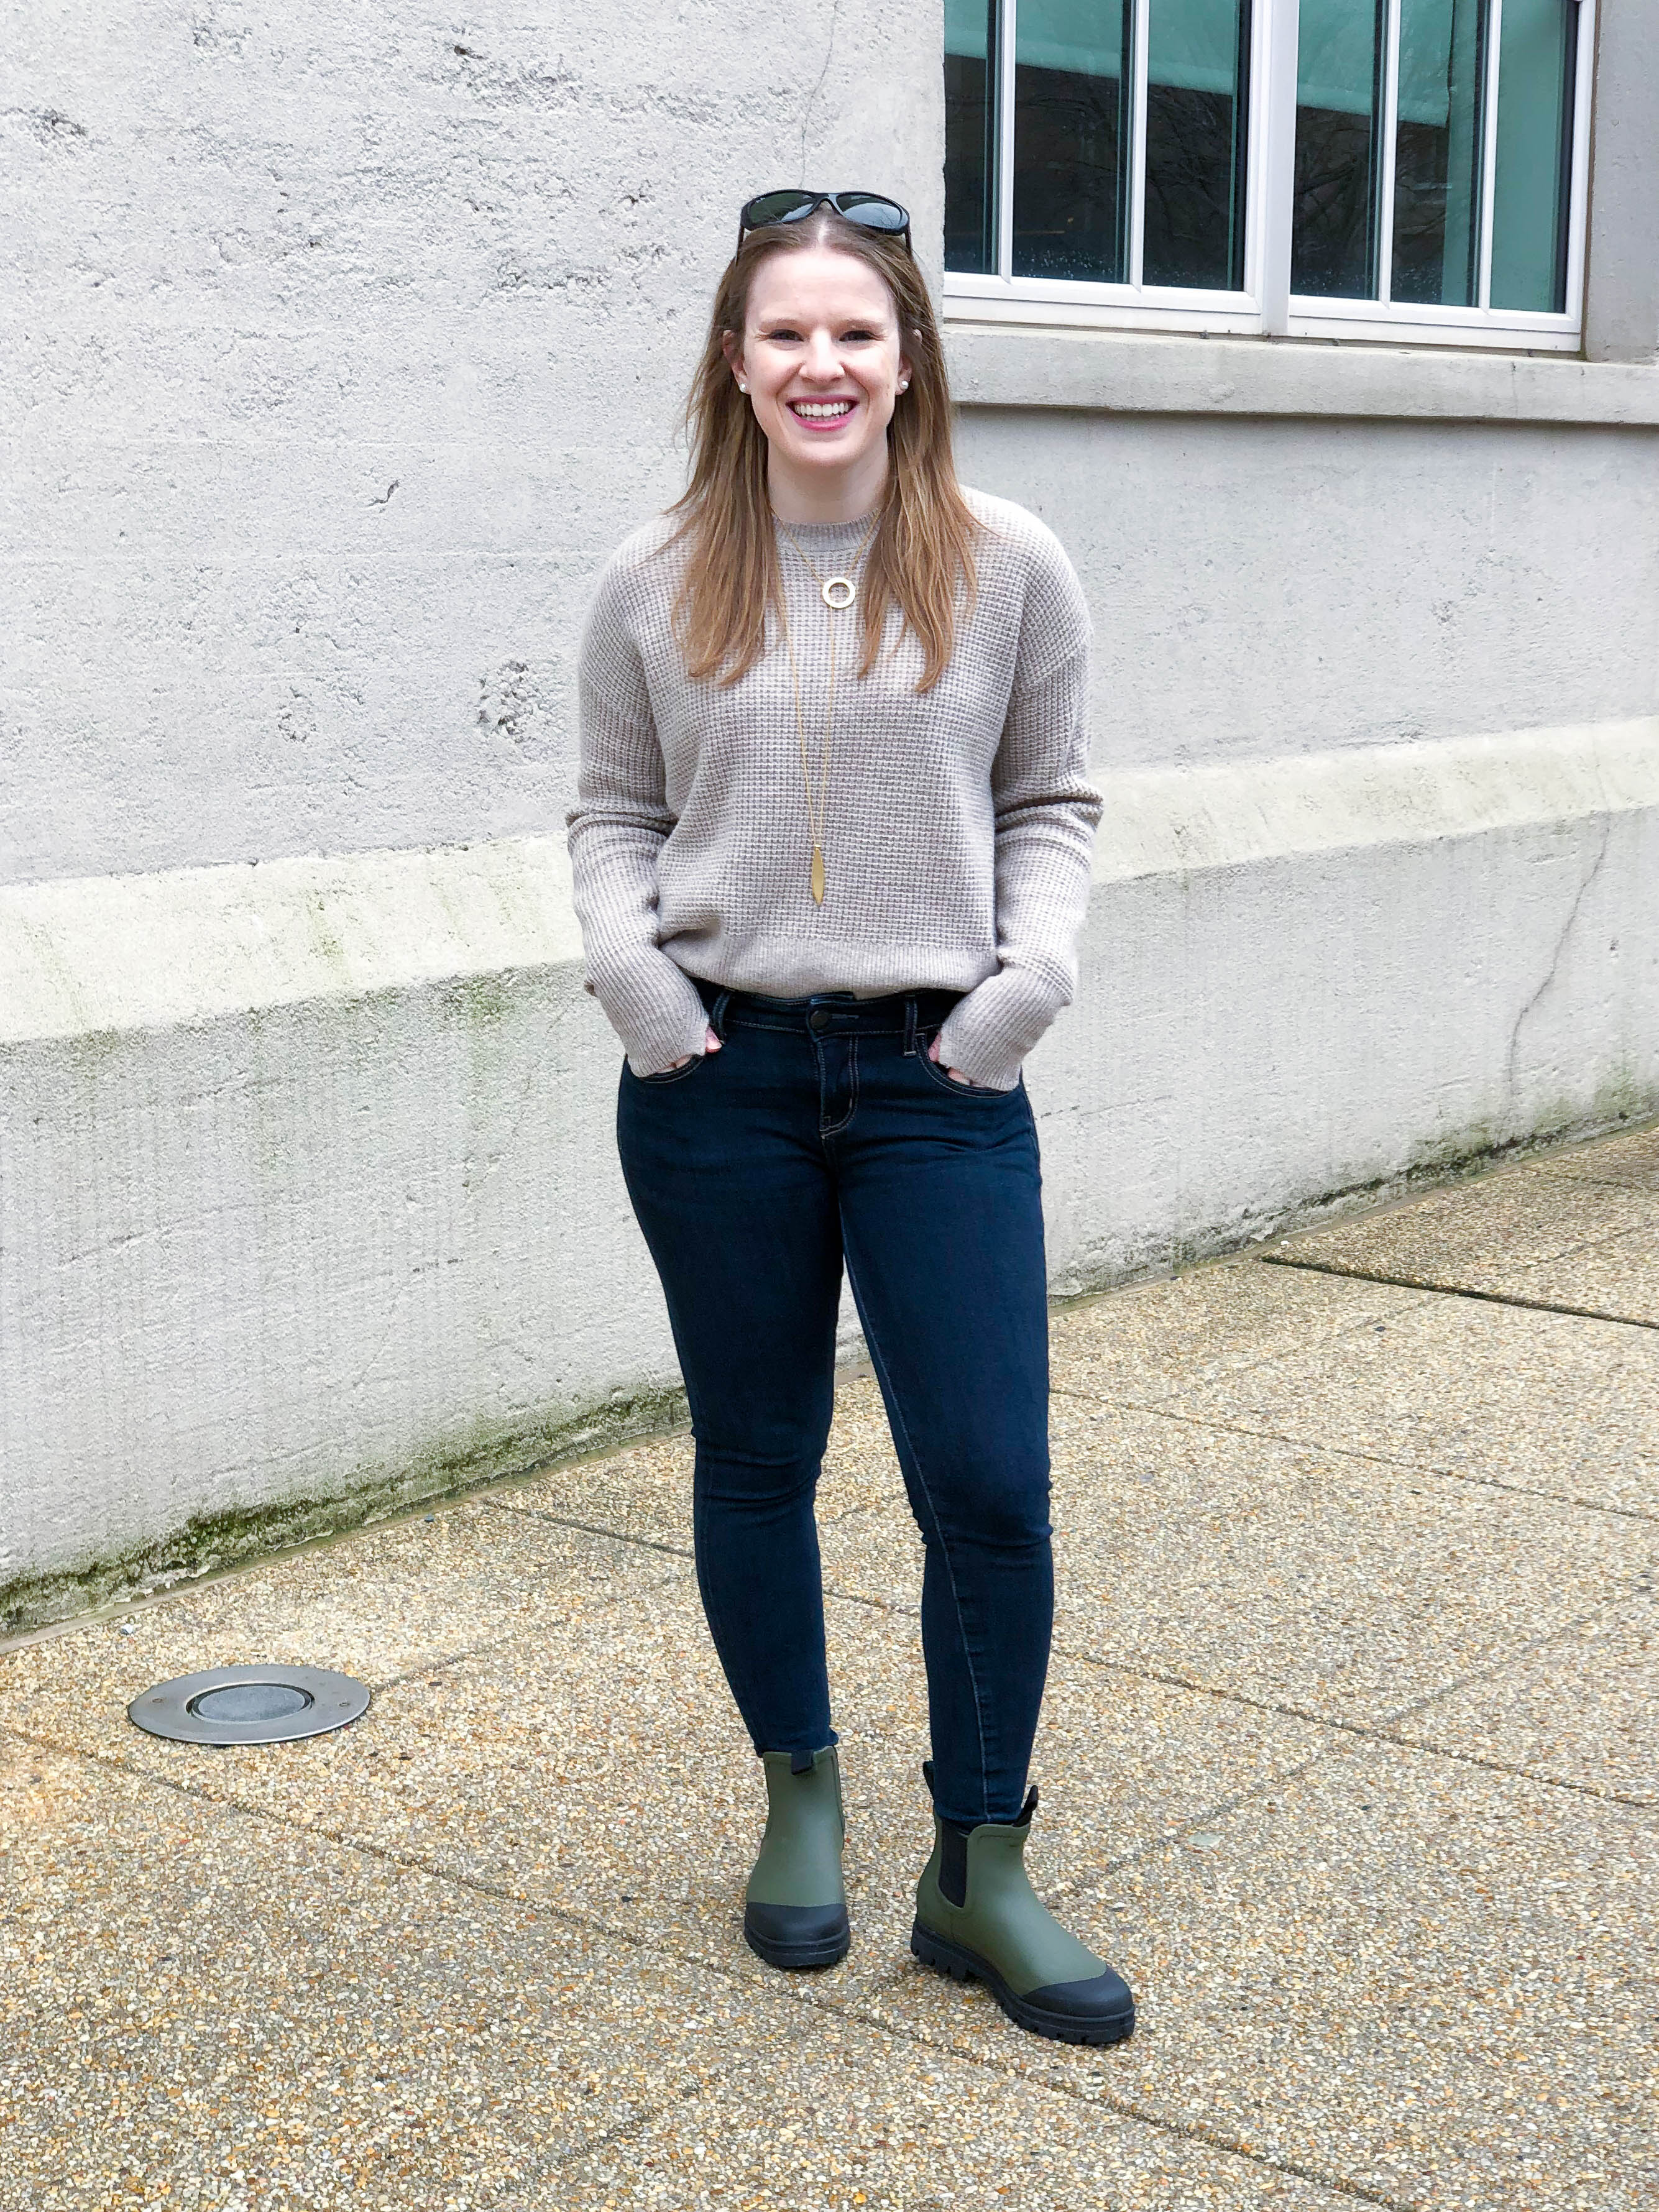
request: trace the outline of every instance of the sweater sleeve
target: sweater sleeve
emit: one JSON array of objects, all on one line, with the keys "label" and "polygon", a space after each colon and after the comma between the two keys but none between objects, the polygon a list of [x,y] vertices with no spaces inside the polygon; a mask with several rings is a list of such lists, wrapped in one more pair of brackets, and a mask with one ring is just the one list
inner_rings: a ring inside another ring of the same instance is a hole
[{"label": "sweater sleeve", "polygon": [[676,822],[665,802],[665,773],[637,645],[629,631],[615,569],[604,580],[584,635],[580,669],[580,758],[577,805],[567,817],[575,905],[582,932],[589,983],[625,1048],[635,1073],[647,1076],[704,1048],[708,1020],[696,983],[659,948],[657,859]]},{"label": "sweater sleeve", "polygon": [[1019,666],[992,773],[998,970],[969,992],[951,1012],[940,1036],[940,1061],[988,1088],[1010,1089],[1018,1082],[1022,1061],[1073,995],[1077,975],[1076,943],[1088,908],[1092,842],[1103,808],[1100,795],[1089,781],[1089,647],[1087,612],[1075,576],[1055,545],[1061,574],[1050,573],[1022,635],[1020,661],[1026,661],[1028,642],[1065,648],[1035,677],[1022,677]]}]

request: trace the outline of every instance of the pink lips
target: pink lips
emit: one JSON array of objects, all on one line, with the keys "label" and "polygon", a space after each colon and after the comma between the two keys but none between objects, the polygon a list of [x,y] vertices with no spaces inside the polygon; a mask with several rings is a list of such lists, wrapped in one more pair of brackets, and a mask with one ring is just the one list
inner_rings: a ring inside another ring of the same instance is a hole
[{"label": "pink lips", "polygon": [[[837,430],[848,421],[855,411],[857,402],[848,395],[830,395],[823,401],[792,401],[785,403],[796,421],[810,432],[823,434]],[[811,416],[801,414],[798,409],[804,404],[827,404],[844,398],[848,402],[842,412],[827,416]]]}]

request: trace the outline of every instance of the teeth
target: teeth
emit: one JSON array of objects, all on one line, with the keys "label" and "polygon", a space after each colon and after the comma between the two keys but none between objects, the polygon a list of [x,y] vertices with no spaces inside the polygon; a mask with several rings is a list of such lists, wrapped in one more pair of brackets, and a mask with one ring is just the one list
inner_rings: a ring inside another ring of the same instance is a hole
[{"label": "teeth", "polygon": [[793,410],[799,416],[808,419],[825,419],[841,416],[851,410],[852,402],[846,400],[823,403],[793,403]]}]

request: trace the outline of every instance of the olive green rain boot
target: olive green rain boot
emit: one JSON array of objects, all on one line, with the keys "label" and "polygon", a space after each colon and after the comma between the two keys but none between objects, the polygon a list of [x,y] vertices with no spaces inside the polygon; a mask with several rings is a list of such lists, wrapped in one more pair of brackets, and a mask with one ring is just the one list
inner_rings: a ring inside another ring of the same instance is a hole
[{"label": "olive green rain boot", "polygon": [[832,1746],[806,1756],[770,1752],[763,1755],[769,1808],[763,1840],[745,1893],[744,1933],[750,1948],[768,1963],[786,1970],[824,1967],[843,1958],[850,1947],[850,1934],[841,1865],[844,1825],[836,1748]]},{"label": "olive green rain boot", "polygon": [[1031,2033],[1073,2044],[1107,2045],[1127,2038],[1135,2026],[1133,1996],[1124,1980],[1056,1921],[1034,1893],[1024,1866],[1024,1853],[1038,1796],[1033,1787],[1016,1824],[986,1823],[966,1831],[935,1816],[936,1846],[918,1884],[910,1948],[924,1963],[958,1980],[980,1979],[1011,2020]]}]

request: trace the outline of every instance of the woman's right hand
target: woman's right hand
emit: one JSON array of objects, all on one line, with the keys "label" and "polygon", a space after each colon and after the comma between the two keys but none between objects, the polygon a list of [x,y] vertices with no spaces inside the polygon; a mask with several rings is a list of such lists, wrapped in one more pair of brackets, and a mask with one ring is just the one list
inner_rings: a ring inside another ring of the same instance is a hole
[{"label": "woman's right hand", "polygon": [[[947,1066],[946,1072],[950,1079],[959,1085],[966,1085],[969,1084],[970,1079],[956,1067]],[[929,1044],[928,1057],[935,1064],[939,1064],[941,1059],[939,1040],[937,1035]]]},{"label": "woman's right hand", "polygon": [[[718,1053],[722,1048],[722,1042],[711,1028],[706,1029],[704,1054]],[[670,1065],[668,1072],[674,1072],[687,1066],[693,1055],[682,1055]]]}]

